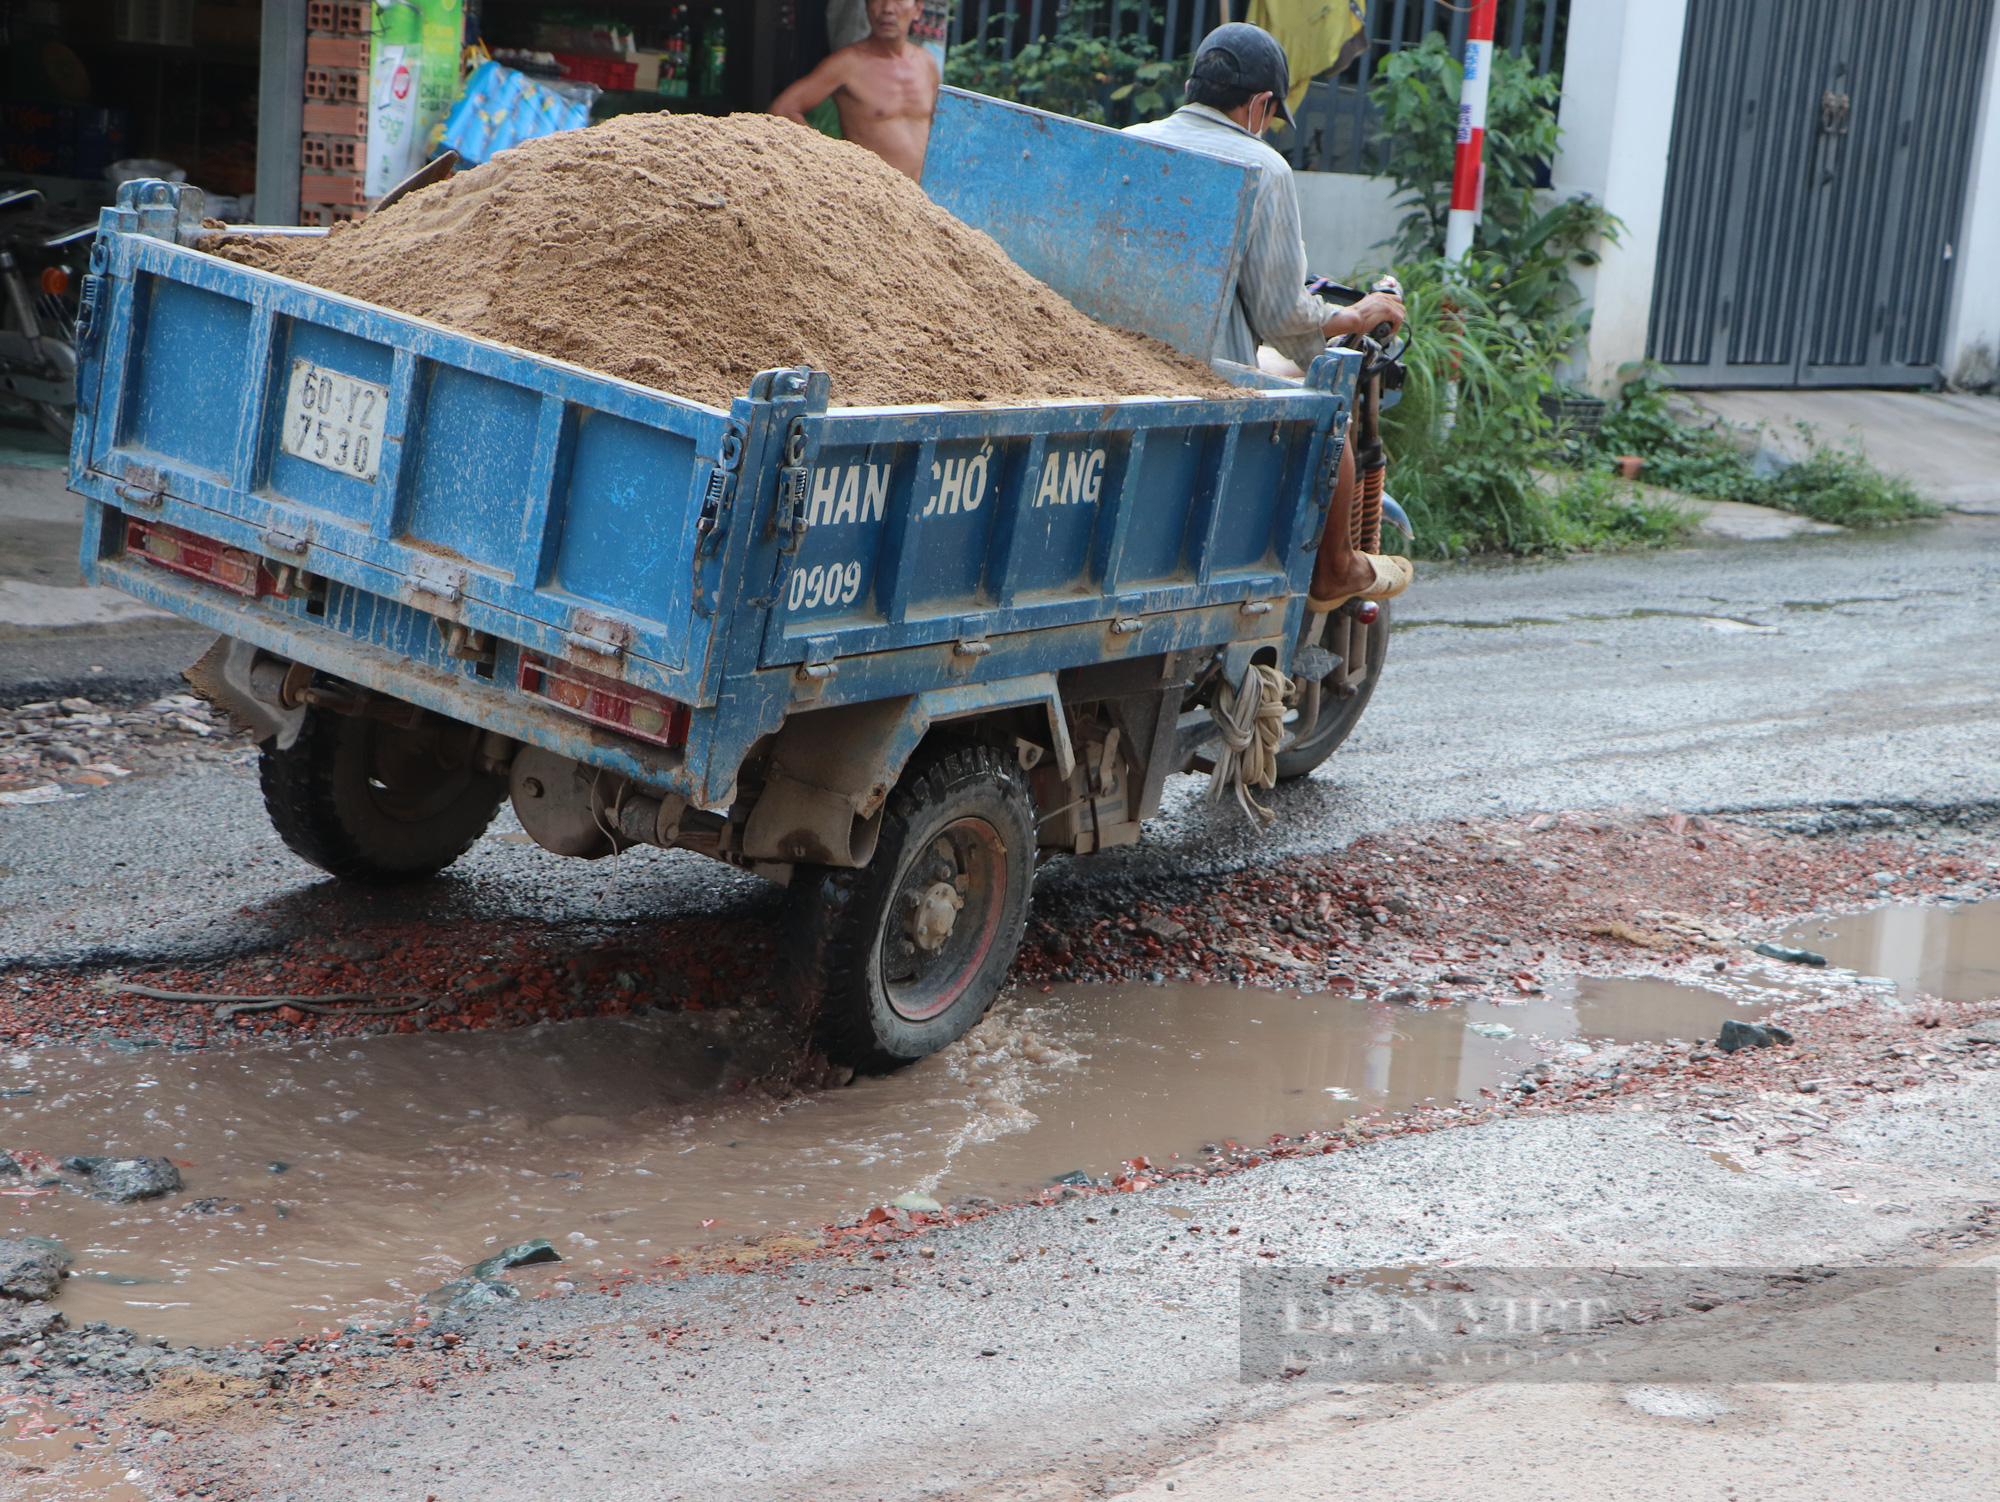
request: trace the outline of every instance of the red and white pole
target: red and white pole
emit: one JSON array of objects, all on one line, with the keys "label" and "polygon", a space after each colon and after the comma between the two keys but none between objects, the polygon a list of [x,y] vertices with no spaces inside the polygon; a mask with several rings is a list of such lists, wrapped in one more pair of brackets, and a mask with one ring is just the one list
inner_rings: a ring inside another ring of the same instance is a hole
[{"label": "red and white pole", "polygon": [[1483,150],[1498,0],[1474,0],[1464,54],[1455,163],[1446,234],[1445,257],[1451,263],[1461,262],[1473,244],[1474,228],[1483,195]]}]

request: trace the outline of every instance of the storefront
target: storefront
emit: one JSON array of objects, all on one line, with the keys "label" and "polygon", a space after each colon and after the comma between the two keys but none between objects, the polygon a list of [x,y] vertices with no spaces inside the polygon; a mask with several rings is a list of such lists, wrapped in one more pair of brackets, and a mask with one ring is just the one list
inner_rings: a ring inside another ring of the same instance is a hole
[{"label": "storefront", "polygon": [[87,210],[110,199],[114,163],[145,162],[150,173],[180,174],[209,193],[228,219],[318,224],[360,213],[396,164],[423,162],[480,47],[534,79],[587,98],[590,119],[647,109],[719,113],[759,109],[827,52],[828,0],[711,0],[689,4],[620,0],[578,9],[529,0],[134,0],[0,0],[0,106],[5,106],[0,175],[41,186],[51,201]]},{"label": "storefront", "polygon": [[162,161],[226,201],[254,190],[258,148],[257,103],[261,10],[256,0],[5,0],[0,5],[0,172],[42,188],[50,203],[86,212],[107,200],[113,188],[105,174],[117,161]]}]

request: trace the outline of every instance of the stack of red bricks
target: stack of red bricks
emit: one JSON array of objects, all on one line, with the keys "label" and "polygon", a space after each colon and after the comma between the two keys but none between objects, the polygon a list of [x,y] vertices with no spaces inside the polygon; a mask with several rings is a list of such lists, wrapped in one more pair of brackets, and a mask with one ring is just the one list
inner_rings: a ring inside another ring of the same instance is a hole
[{"label": "stack of red bricks", "polygon": [[366,152],[366,103],[369,89],[371,5],[365,0],[309,0],[302,151],[300,224],[320,227],[360,217],[366,208],[363,192]]}]

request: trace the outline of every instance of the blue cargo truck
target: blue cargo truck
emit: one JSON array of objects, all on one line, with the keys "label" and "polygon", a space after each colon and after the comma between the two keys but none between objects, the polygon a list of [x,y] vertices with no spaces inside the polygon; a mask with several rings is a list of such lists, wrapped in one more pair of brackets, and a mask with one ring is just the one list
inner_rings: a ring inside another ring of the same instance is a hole
[{"label": "blue cargo truck", "polygon": [[[1294,675],[1279,772],[1298,776],[1327,756],[1358,718],[1381,668],[1387,613],[1349,607],[1301,644],[1304,594],[1352,404],[1359,355],[1330,351],[1301,384],[1233,369],[1239,390],[1213,399],[1064,400],[974,407],[837,407],[825,372],[766,370],[725,410],[497,344],[203,254],[197,189],[140,181],[104,211],[84,295],[71,486],[87,498],[84,573],[219,633],[189,678],[256,734],[270,818],[288,847],[340,879],[380,883],[425,878],[462,855],[506,803],[542,847],[588,860],[639,844],[694,851],[788,884],[784,984],[833,1056],[869,1068],[926,1056],[976,1023],[998,992],[1023,932],[1036,860],[1135,842],[1169,775],[1226,761],[1212,711],[1263,666]],[[1228,251],[1250,189],[1244,168],[970,96],[949,96],[933,152],[934,192],[983,225],[1090,311],[1151,279],[1153,309],[1108,309],[1202,350],[1235,275]],[[1188,233],[1188,204],[1201,204],[1208,240]]]}]

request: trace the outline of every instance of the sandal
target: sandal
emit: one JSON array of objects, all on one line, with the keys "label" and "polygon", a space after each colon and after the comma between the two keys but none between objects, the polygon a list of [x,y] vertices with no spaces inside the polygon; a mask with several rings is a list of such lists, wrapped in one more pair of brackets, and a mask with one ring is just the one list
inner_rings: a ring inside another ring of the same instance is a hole
[{"label": "sandal", "polygon": [[1371,564],[1375,577],[1372,585],[1361,591],[1328,599],[1320,599],[1309,595],[1306,604],[1307,612],[1315,614],[1329,612],[1354,599],[1385,600],[1400,595],[1414,580],[1414,566],[1412,560],[1400,556],[1363,553],[1359,555]]}]

